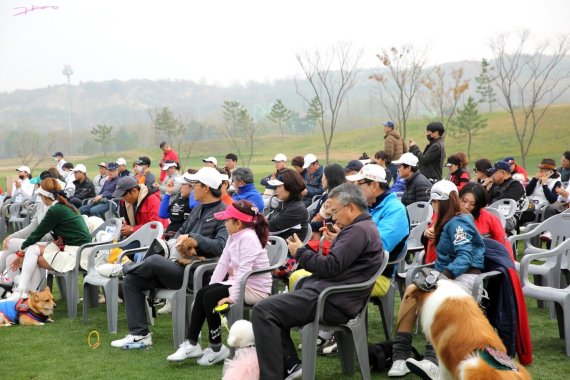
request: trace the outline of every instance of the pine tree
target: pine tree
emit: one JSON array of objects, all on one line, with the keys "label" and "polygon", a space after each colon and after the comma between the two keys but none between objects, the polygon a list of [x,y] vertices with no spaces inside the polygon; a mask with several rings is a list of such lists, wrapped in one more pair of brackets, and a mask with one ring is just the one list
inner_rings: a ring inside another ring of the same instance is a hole
[{"label": "pine tree", "polygon": [[102,125],[98,125],[92,128],[90,132],[92,134],[95,136],[95,141],[101,144],[104,155],[106,157],[107,146],[110,146],[112,139],[111,135],[113,128],[112,126]]},{"label": "pine tree", "polygon": [[495,93],[493,89],[493,83],[492,72],[493,68],[484,57],[481,62],[481,71],[479,76],[475,78],[477,85],[476,92],[482,97],[477,101],[480,103],[487,103],[489,106],[489,112],[492,112],[492,105],[496,100]]},{"label": "pine tree", "polygon": [[311,100],[305,118],[314,126],[317,122],[319,126],[323,126],[323,110],[321,102],[318,97],[314,97]]},{"label": "pine tree", "polygon": [[283,127],[285,123],[291,119],[291,111],[285,107],[280,99],[277,99],[273,105],[268,116],[268,119],[273,122],[278,124],[281,133],[281,137],[285,136],[284,135]]},{"label": "pine tree", "polygon": [[450,135],[457,138],[467,138],[467,156],[470,161],[470,156],[472,140],[475,135],[487,126],[487,120],[482,117],[479,113],[477,103],[473,97],[469,96],[468,100],[463,109],[459,111],[455,119],[451,120],[452,128],[450,128]]}]

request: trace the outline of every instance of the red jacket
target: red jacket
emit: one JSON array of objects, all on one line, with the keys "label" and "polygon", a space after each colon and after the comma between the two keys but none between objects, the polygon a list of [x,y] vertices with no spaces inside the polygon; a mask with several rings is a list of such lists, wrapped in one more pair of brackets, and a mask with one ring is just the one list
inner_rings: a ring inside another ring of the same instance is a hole
[{"label": "red jacket", "polygon": [[[163,219],[159,217],[159,211],[161,202],[160,193],[157,191],[148,195],[147,195],[137,207],[135,215],[136,220],[133,226],[133,232],[135,232],[145,224],[151,221],[158,221],[162,223],[165,231],[169,223],[169,219]],[[121,200],[121,204],[120,215],[124,217],[127,222],[127,224],[132,225],[129,221],[124,204],[124,200]]]},{"label": "red jacket", "polygon": [[450,174],[449,181],[453,182],[456,186],[459,192],[470,180],[470,174],[463,169],[459,169],[453,173]]},{"label": "red jacket", "polygon": [[168,160],[172,160],[178,163],[180,162],[177,154],[172,148],[168,151],[163,153],[163,155],[162,159],[159,163],[160,169],[161,167],[160,178],[159,176],[161,184],[167,176],[167,172],[161,169],[164,162]]}]

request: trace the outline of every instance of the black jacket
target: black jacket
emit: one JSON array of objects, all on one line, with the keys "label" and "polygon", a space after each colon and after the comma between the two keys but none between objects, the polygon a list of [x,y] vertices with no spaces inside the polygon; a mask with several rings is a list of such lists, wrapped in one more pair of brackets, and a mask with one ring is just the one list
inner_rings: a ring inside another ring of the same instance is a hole
[{"label": "black jacket", "polygon": [[433,185],[424,175],[417,171],[409,178],[405,181],[406,185],[406,188],[402,197],[401,202],[406,206],[416,202],[424,202],[429,201],[430,197],[429,191]]},{"label": "black jacket", "polygon": [[286,201],[280,203],[277,209],[268,215],[269,231],[271,235],[275,235],[280,237],[286,239],[296,233],[302,241],[307,234],[308,214],[305,204],[301,201]]},{"label": "black jacket", "polygon": [[419,159],[419,170],[427,179],[438,181],[442,179],[442,170],[445,158],[444,138],[441,137],[428,144],[422,153],[417,145],[410,147],[410,151]]},{"label": "black jacket", "polygon": [[[357,217],[353,223],[343,228],[332,244],[328,256],[320,255],[312,250],[304,247],[300,248],[297,252],[296,257],[301,267],[313,274],[302,281],[301,288],[306,289],[312,289],[320,293],[324,289],[332,286],[352,284],[363,282],[371,278],[380,267],[383,257],[383,246],[376,226],[372,220],[370,215],[366,212]],[[348,317],[353,317],[362,309],[370,294],[371,289],[363,291],[347,293],[329,296],[328,301],[333,304]]]},{"label": "black jacket", "polygon": [[95,188],[93,183],[87,176],[83,182],[81,182],[78,180],[72,181],[75,186],[75,192],[73,197],[77,198],[81,200],[92,198],[96,196]]},{"label": "black jacket", "polygon": [[525,196],[525,190],[523,186],[520,182],[513,179],[514,178],[509,178],[501,184],[493,184],[489,191],[490,204],[498,200],[505,199],[512,199],[518,202]]}]

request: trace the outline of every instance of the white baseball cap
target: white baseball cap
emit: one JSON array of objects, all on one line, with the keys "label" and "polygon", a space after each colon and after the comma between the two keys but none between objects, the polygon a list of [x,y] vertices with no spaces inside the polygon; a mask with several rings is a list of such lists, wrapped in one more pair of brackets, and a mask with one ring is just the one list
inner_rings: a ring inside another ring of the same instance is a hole
[{"label": "white baseball cap", "polygon": [[85,174],[87,174],[87,170],[85,165],[83,164],[77,164],[72,170],[72,172],[77,172],[79,171]]},{"label": "white baseball cap", "polygon": [[417,167],[419,161],[417,157],[413,154],[408,152],[409,153],[404,153],[400,158],[399,160],[393,161],[391,162],[396,165],[403,164],[410,166]]},{"label": "white baseball cap", "polygon": [[29,174],[31,174],[31,171],[29,167],[24,165],[21,166],[16,169],[16,171],[27,172]]},{"label": "white baseball cap", "polygon": [[123,158],[118,158],[116,162],[119,165],[126,165],[127,163],[125,159]]},{"label": "white baseball cap", "polygon": [[277,179],[272,179],[274,180],[269,180],[267,181],[268,185],[273,186],[279,186],[284,184],[283,182]]},{"label": "white baseball cap", "polygon": [[98,167],[102,167],[107,168],[107,163],[105,162],[100,162],[98,165]]},{"label": "white baseball cap", "polygon": [[175,162],[167,162],[163,164],[162,169],[164,171],[165,171],[171,167],[177,167],[177,163]]},{"label": "white baseball cap", "polygon": [[190,176],[192,176],[187,172],[186,171],[183,175],[175,177],[174,180],[179,183],[184,184],[189,184],[192,180]]},{"label": "white baseball cap", "polygon": [[446,180],[440,180],[433,185],[430,191],[430,201],[435,200],[448,200],[451,192],[458,192],[456,186],[453,182]]},{"label": "white baseball cap", "polygon": [[214,189],[218,189],[220,186],[223,180],[222,174],[216,169],[211,167],[202,167],[197,173],[193,174],[189,174],[188,178],[192,182],[196,181],[208,186]]},{"label": "white baseball cap", "polygon": [[318,161],[317,157],[313,154],[310,153],[304,156],[304,162],[303,169],[305,169],[315,162]]},{"label": "white baseball cap", "polygon": [[375,181],[373,182],[387,183],[386,178],[386,172],[384,168],[378,165],[374,164],[369,164],[363,166],[361,170],[356,174],[345,177],[348,181],[355,182],[364,179]]},{"label": "white baseball cap", "polygon": [[272,160],[274,162],[278,162],[285,161],[285,162],[287,161],[287,157],[283,154],[282,153],[278,153]]},{"label": "white baseball cap", "polygon": [[211,157],[206,158],[205,157],[202,161],[206,163],[209,162],[213,163],[216,167],[217,165],[217,159],[215,157],[209,156]]}]

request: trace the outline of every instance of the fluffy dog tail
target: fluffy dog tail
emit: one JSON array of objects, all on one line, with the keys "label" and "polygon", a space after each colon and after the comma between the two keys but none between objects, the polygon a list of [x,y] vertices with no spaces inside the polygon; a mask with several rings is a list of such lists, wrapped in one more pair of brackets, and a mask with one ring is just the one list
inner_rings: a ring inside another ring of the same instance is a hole
[{"label": "fluffy dog tail", "polygon": [[503,370],[492,367],[483,359],[477,355],[465,360],[460,364],[458,378],[464,380],[503,380],[501,379],[510,380],[530,380],[531,376],[523,366],[519,364],[517,371],[511,370]]}]

